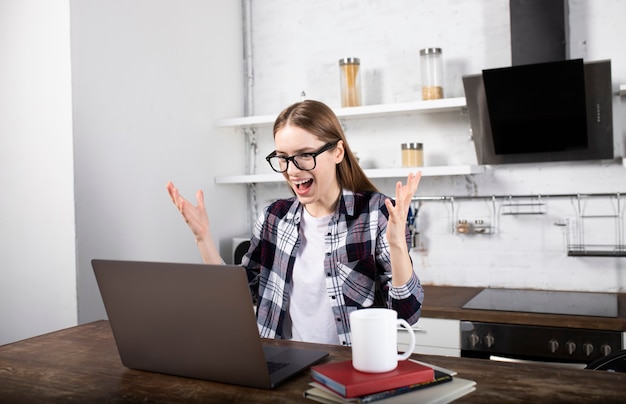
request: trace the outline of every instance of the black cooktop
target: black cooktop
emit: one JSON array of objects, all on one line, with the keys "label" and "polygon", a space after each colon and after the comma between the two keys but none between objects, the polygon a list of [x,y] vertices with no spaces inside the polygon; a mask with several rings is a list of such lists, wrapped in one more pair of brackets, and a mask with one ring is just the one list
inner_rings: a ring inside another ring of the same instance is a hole
[{"label": "black cooktop", "polygon": [[568,291],[557,291],[485,288],[462,307],[466,309],[472,309],[553,314],[607,317],[618,317],[618,303],[617,294],[611,293],[578,292]]}]

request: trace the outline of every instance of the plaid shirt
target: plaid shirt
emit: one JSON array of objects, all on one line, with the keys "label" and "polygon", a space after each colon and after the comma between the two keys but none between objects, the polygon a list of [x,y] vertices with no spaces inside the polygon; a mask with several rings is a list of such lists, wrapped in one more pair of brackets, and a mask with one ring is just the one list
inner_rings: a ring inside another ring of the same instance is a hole
[{"label": "plaid shirt", "polygon": [[[325,240],[325,253],[324,266],[328,296],[335,317],[340,342],[344,345],[351,345],[349,313],[357,309],[374,306],[391,308],[398,312],[398,316],[413,324],[419,319],[423,297],[423,289],[415,272],[405,286],[392,287],[389,245],[385,236],[388,217],[388,212],[384,203],[386,196],[376,192],[356,193],[344,190],[337,210],[330,220]],[[251,289],[257,304],[257,322],[261,336],[268,338],[283,338],[283,327],[288,310],[290,287],[296,254],[300,244],[299,226],[303,206],[296,197],[277,201],[265,208],[255,225],[249,250],[242,260],[242,265],[247,268]],[[410,237],[407,230],[407,244]]]}]

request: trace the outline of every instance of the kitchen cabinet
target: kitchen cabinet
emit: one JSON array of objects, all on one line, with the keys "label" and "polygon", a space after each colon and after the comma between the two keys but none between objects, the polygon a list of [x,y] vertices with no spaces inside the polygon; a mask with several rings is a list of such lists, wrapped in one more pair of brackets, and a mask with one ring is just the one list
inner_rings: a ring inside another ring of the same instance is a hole
[{"label": "kitchen cabinet", "polygon": [[[460,320],[423,317],[412,327],[416,338],[414,353],[436,355],[460,357],[461,353],[460,328]],[[403,352],[408,348],[410,340],[409,332],[402,328],[398,328],[398,350]]]},{"label": "kitchen cabinet", "polygon": [[[415,114],[428,114],[457,111],[461,112],[465,107],[465,97],[394,104],[371,105],[356,107],[334,109],[335,114],[342,122],[356,119],[387,118]],[[216,127],[238,129],[243,133],[261,128],[270,128],[277,115],[261,115],[220,120],[216,122]],[[260,174],[254,173],[247,173],[238,175],[217,176],[214,182],[218,184],[244,184],[275,183],[284,182],[282,174],[274,173]],[[428,166],[420,168],[423,176],[442,176],[479,174],[486,171],[487,166],[469,165],[459,165],[457,166]],[[368,169],[364,170],[367,176],[372,179],[393,178],[404,178],[411,172],[416,170],[412,168],[396,168]]]}]

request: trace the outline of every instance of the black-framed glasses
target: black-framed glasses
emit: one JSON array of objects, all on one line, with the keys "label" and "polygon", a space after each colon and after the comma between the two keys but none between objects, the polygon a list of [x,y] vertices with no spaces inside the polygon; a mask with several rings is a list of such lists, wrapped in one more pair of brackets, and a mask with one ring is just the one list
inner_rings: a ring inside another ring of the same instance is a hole
[{"label": "black-framed glasses", "polygon": [[300,170],[305,171],[313,170],[316,166],[316,157],[326,151],[331,149],[337,145],[338,141],[337,142],[327,143],[322,148],[315,152],[311,152],[303,153],[291,156],[283,156],[277,155],[276,151],[274,151],[267,156],[266,159],[274,171],[280,173],[286,172],[290,161]]}]

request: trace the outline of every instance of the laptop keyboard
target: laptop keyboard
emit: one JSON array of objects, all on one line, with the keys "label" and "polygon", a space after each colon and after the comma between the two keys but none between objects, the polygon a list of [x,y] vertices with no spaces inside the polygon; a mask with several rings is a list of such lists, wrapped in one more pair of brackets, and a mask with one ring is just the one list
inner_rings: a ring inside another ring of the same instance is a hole
[{"label": "laptop keyboard", "polygon": [[269,370],[270,375],[271,374],[287,366],[289,364],[284,362],[278,362],[268,361],[266,362]]}]

